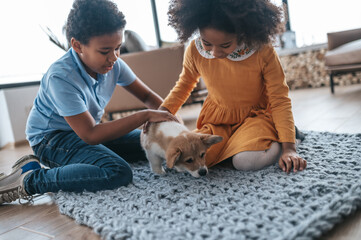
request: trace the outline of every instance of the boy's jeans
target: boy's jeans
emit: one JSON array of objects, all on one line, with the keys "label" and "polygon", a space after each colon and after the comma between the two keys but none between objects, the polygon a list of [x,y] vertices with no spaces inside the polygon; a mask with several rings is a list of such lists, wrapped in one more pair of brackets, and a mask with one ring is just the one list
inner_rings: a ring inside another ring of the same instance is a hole
[{"label": "boy's jeans", "polygon": [[27,175],[24,181],[26,193],[31,194],[62,191],[81,192],[85,190],[94,192],[99,190],[112,189],[126,185],[131,182],[133,177],[131,168],[125,160],[130,161],[145,159],[145,155],[140,145],[140,130],[137,129],[115,140],[97,145],[89,145],[82,140],[72,131],[59,131],[48,134],[40,143],[33,147],[34,154],[39,157],[42,164],[51,169],[38,169]]}]

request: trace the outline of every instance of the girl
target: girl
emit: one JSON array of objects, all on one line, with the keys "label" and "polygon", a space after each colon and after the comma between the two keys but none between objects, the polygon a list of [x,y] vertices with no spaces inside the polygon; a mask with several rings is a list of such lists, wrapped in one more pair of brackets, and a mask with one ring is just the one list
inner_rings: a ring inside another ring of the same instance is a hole
[{"label": "girl", "polygon": [[[0,203],[9,202],[19,198],[28,198],[34,194],[41,194],[47,192],[67,191],[80,192],[85,190],[94,191],[105,189],[113,189],[127,184],[132,181],[132,172],[125,159],[130,160],[144,156],[140,146],[140,131],[136,129],[146,122],[154,122],[176,120],[174,116],[167,111],[153,110],[158,108],[163,100],[143,83],[119,57],[119,49],[122,43],[123,31],[126,22],[123,15],[112,1],[104,0],[76,0],[68,16],[66,28],[67,37],[72,47],[66,54],[52,65],[42,79],[39,91],[28,119],[26,131],[27,138],[36,156],[25,156],[14,165],[10,176],[0,175]],[[116,84],[123,86],[142,101],[150,109],[138,112],[125,118],[105,123],[99,123],[104,112],[104,108],[110,99]],[[45,169],[40,168],[38,157],[42,164],[51,169]]]},{"label": "girl", "polygon": [[292,167],[294,172],[301,171],[306,168],[307,162],[296,153],[295,140],[295,129],[288,90],[284,74],[277,55],[271,44],[273,38],[282,30],[281,26],[282,10],[267,0],[172,0],[169,10],[170,25],[174,27],[181,42],[186,42],[194,33],[198,32],[199,37],[192,41],[186,50],[182,72],[179,80],[160,108],[175,114],[188,97],[200,77],[205,81],[209,94],[205,101],[197,121],[197,132],[212,134],[223,136],[224,140],[211,148],[206,156],[206,163],[210,167],[227,159],[231,160],[234,167],[239,170],[256,170],[277,162],[282,170],[289,173]]}]

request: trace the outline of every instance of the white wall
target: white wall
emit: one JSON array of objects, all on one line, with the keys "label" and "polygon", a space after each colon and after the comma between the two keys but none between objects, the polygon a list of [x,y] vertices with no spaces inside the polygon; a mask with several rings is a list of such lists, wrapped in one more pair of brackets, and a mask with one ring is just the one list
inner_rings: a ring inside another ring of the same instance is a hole
[{"label": "white wall", "polygon": [[27,118],[38,90],[39,86],[32,86],[13,88],[0,90],[0,112],[1,116],[0,121],[0,148],[9,143],[13,143],[20,142],[26,140],[25,130]]},{"label": "white wall", "polygon": [[11,123],[9,117],[7,105],[4,93],[4,91],[0,90],[0,148],[11,142],[14,142],[14,139],[12,131]]}]

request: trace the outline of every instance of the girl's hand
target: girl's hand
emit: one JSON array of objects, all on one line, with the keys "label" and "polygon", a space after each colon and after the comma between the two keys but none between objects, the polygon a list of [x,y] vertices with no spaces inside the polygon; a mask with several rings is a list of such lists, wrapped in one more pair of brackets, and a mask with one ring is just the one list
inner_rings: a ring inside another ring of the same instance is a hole
[{"label": "girl's hand", "polygon": [[295,172],[304,170],[307,166],[307,161],[300,157],[294,149],[290,148],[282,148],[284,149],[282,154],[279,160],[279,165],[281,169],[285,172],[289,173],[291,170],[293,165],[293,171]]}]

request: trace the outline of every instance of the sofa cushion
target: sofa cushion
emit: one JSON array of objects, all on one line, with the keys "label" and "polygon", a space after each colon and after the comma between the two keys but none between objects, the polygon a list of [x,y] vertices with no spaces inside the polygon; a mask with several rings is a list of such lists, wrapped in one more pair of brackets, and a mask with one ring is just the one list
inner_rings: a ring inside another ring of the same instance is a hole
[{"label": "sofa cushion", "polygon": [[[149,87],[163,98],[167,96],[177,81],[182,70],[183,57],[184,53],[184,45],[179,45],[171,47],[155,49],[147,51],[124,54],[120,56],[143,82]],[[137,98],[122,87],[121,86],[117,86],[108,104],[105,109],[105,113],[114,112],[121,112],[130,111],[138,109],[144,109],[145,107],[144,103]]]},{"label": "sofa cushion", "polygon": [[126,48],[126,52],[131,53],[133,52],[148,51],[149,49],[145,42],[144,41],[140,36],[140,35],[133,31],[129,30],[125,30],[124,35],[124,42],[122,45],[122,47]]},{"label": "sofa cushion", "polygon": [[361,39],[360,39],[342,45],[334,49],[327,52],[325,56],[325,62],[327,66],[329,66],[351,64],[361,63]]}]

